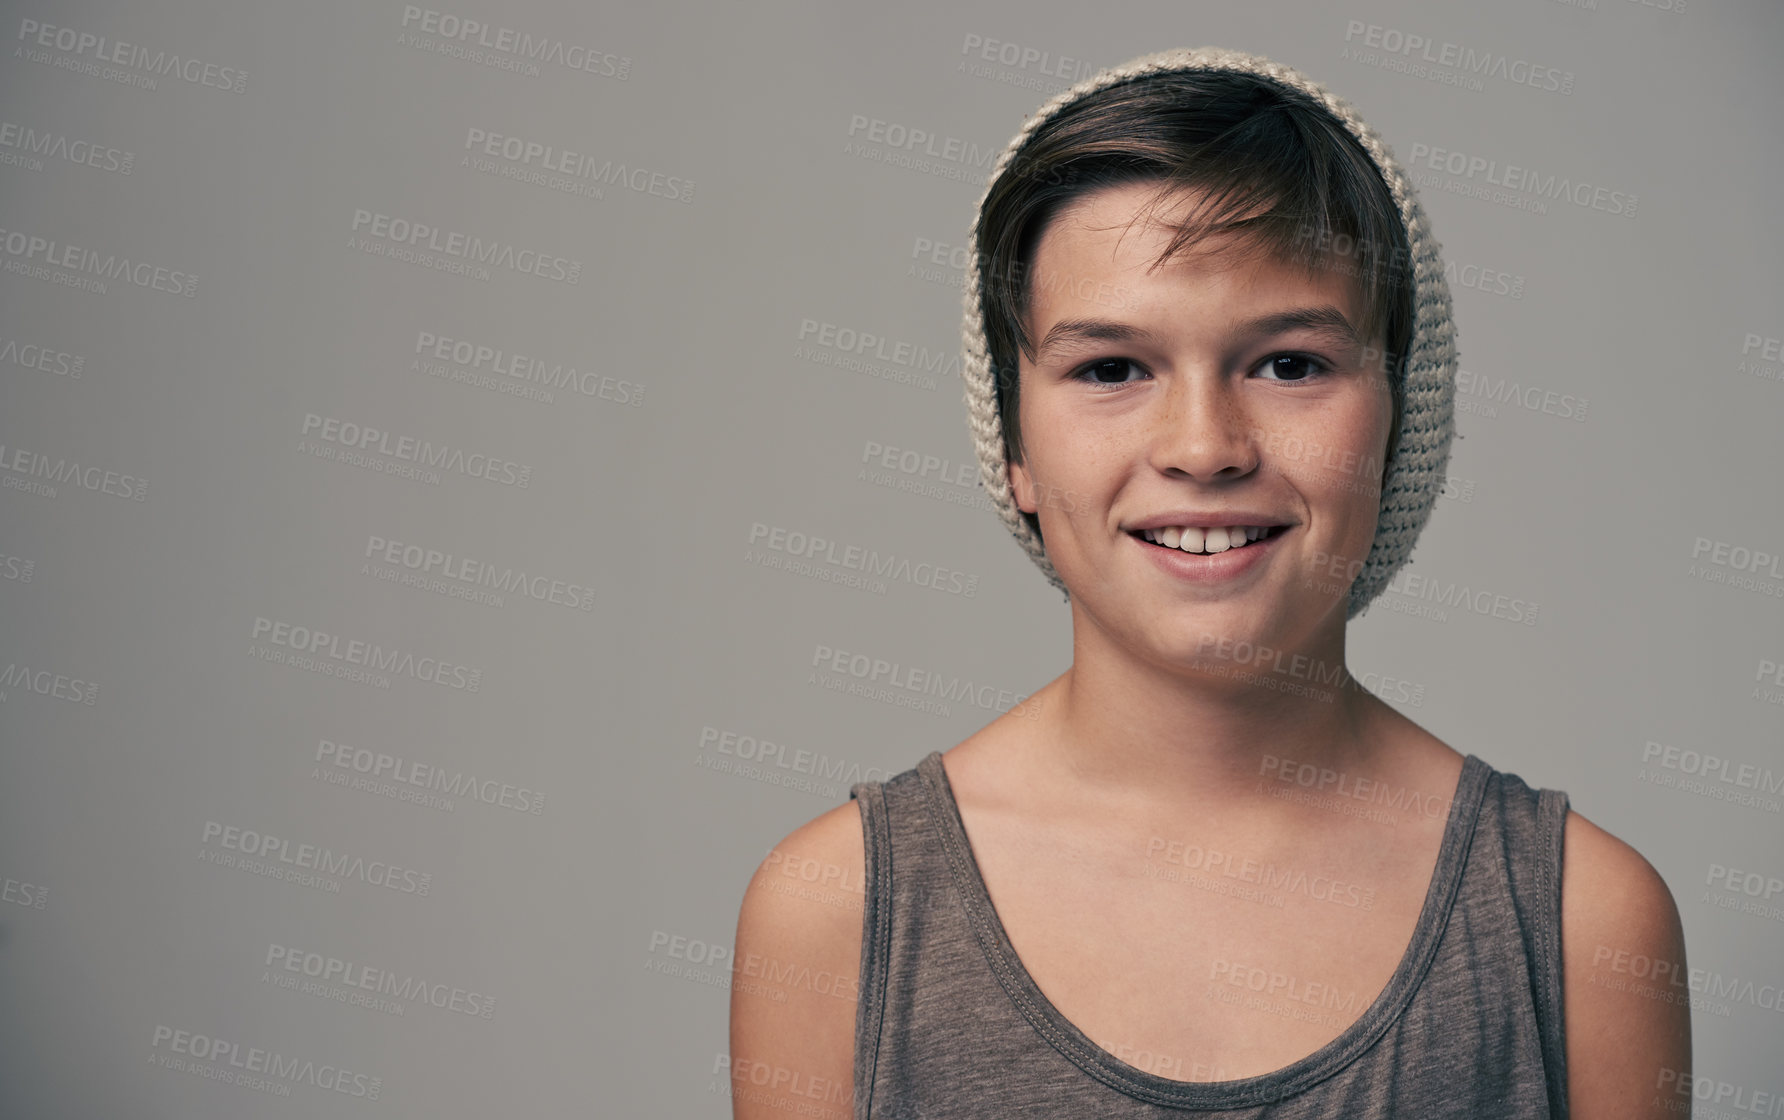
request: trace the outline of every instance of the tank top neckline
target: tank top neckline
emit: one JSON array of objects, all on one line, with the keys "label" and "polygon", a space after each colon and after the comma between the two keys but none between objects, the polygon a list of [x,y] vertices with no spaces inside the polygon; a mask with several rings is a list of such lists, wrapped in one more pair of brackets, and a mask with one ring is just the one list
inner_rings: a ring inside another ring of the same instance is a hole
[{"label": "tank top neckline", "polygon": [[1471,752],[1465,756],[1426,896],[1406,950],[1386,986],[1360,1018],[1320,1049],[1276,1070],[1246,1078],[1196,1083],[1169,1079],[1128,1064],[1089,1039],[1040,990],[1015,951],[980,872],[939,751],[932,751],[915,767],[929,797],[933,819],[974,932],[1001,987],[1043,1038],[1091,1077],[1133,1097],[1150,1103],[1205,1108],[1242,1108],[1283,1100],[1302,1092],[1351,1064],[1374,1044],[1408,1005],[1430,967],[1454,905],[1491,768]]}]

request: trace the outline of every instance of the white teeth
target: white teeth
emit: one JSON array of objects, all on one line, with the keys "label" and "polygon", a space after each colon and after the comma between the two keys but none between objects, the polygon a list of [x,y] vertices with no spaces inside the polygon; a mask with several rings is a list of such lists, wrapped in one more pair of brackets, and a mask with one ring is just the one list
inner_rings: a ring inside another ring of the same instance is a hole
[{"label": "white teeth", "polygon": [[1203,529],[1192,527],[1173,527],[1141,531],[1144,538],[1155,543],[1193,553],[1215,554],[1250,543],[1266,535],[1269,528],[1258,526],[1234,526]]}]

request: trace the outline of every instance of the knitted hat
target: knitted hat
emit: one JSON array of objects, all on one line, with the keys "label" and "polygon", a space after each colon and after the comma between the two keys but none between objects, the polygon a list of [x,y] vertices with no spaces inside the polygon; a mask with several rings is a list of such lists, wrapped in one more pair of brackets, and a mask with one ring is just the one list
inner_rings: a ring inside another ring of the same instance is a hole
[{"label": "knitted hat", "polygon": [[[1309,97],[1329,111],[1369,154],[1390,192],[1404,226],[1410,252],[1415,313],[1409,348],[1400,369],[1402,409],[1400,438],[1383,483],[1377,533],[1350,591],[1347,618],[1358,616],[1407,561],[1441,490],[1454,431],[1453,410],[1457,354],[1449,291],[1440,255],[1441,245],[1431,234],[1413,186],[1394,159],[1390,149],[1347,103],[1293,69],[1256,55],[1213,47],[1161,51],[1100,72],[1050,99],[1028,118],[999,159],[975,210],[970,237],[976,251],[984,202],[1031,135],[1047,120],[1078,99],[1125,80],[1163,71],[1194,70],[1239,71],[1259,75]],[[980,252],[972,252],[964,292],[963,371],[969,424],[976,445],[981,479],[1003,522],[1053,586],[1070,595],[1050,561],[1041,539],[1017,509],[1008,476],[1005,442],[988,348],[981,292]]]}]

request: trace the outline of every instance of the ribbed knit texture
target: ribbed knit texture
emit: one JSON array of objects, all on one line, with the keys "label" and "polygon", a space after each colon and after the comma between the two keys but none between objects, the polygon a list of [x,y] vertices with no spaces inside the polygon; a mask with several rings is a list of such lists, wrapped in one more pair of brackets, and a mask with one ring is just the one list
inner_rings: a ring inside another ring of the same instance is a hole
[{"label": "ribbed knit texture", "polygon": [[[1053,97],[1029,117],[1001,155],[974,210],[969,243],[978,245],[979,219],[986,198],[1032,133],[1060,110],[1088,94],[1128,79],[1162,71],[1195,69],[1241,71],[1260,75],[1313,98],[1345,126],[1370,156],[1391,193],[1407,234],[1413,269],[1414,322],[1410,346],[1401,370],[1403,407],[1400,441],[1383,486],[1375,540],[1350,591],[1347,618],[1359,616],[1409,558],[1442,488],[1454,432],[1455,330],[1439,242],[1432,236],[1415,190],[1382,140],[1347,103],[1293,69],[1257,55],[1210,47],[1172,50],[1144,56],[1102,72]],[[1004,440],[983,320],[979,254],[973,253],[964,289],[963,372],[969,426],[973,435],[983,483],[1005,525],[1053,586],[1069,596],[1041,541],[1017,508],[1008,477]]]}]

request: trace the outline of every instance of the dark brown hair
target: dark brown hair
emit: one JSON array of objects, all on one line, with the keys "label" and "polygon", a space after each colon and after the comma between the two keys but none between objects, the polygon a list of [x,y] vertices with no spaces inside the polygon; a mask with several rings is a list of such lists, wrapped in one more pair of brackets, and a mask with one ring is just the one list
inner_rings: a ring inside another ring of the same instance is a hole
[{"label": "dark brown hair", "polygon": [[[1307,269],[1336,268],[1362,279],[1366,311],[1359,328],[1366,340],[1384,338],[1384,361],[1393,398],[1393,419],[1384,466],[1397,448],[1402,409],[1401,363],[1411,337],[1414,317],[1411,263],[1406,233],[1390,191],[1371,157],[1337,117],[1305,94],[1258,75],[1233,70],[1161,71],[1117,83],[1082,97],[1037,127],[987,194],[980,212],[974,248],[981,267],[981,309],[1009,461],[1021,462],[1017,349],[1034,360],[1034,342],[1023,325],[1032,299],[1031,263],[1041,235],[1061,210],[1092,190],[1136,182],[1159,182],[1154,207],[1181,190],[1205,192],[1202,203],[1172,227],[1176,233],[1154,268],[1193,242],[1218,234],[1232,234],[1220,253],[1263,254]],[[1023,514],[1038,534],[1038,518]]]}]

